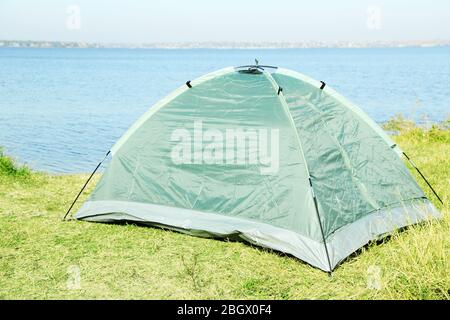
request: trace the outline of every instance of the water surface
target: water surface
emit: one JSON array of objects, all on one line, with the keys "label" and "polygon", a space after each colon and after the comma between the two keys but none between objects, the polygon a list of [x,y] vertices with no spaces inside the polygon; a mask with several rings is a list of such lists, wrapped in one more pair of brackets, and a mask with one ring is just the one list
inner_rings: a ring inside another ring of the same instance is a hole
[{"label": "water surface", "polygon": [[335,49],[251,49],[247,50],[197,49],[166,50],[162,49],[48,49],[0,48],[0,143],[10,155],[36,169],[55,173],[84,172],[91,171],[106,152],[133,122],[157,101],[187,81],[220,68],[252,63],[256,56],[262,64],[275,65],[295,70],[327,83],[359,106],[378,122],[382,122],[398,112],[411,117],[418,121],[440,121],[449,115],[450,47],[435,48]]}]

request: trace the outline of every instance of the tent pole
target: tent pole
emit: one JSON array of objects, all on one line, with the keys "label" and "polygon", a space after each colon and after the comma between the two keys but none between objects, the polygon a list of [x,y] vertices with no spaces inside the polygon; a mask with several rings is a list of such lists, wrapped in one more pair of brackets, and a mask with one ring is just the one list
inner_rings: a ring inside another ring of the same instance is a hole
[{"label": "tent pole", "polygon": [[[279,85],[277,94],[285,110],[286,115],[290,120],[292,126],[296,133],[297,139],[299,146],[300,153],[304,161],[306,168],[314,204],[320,228],[325,250],[328,263],[330,272],[329,270],[328,273],[331,278],[333,269],[332,270],[331,262],[327,245],[322,224],[320,217],[317,200],[314,190],[312,182],[310,173],[308,168],[306,159],[303,151],[302,146],[298,132],[295,125],[294,119],[293,119],[286,101],[284,97],[283,90]],[[267,76],[273,83],[275,90],[277,84],[275,80],[268,74]]]},{"label": "tent pole", "polygon": [[62,220],[64,221],[77,201],[80,196],[95,173],[101,165],[105,160],[110,153],[110,151],[108,151],[102,161],[99,162],[99,163],[89,177],[83,186],[74,200],[66,213]]},{"label": "tent pole", "polygon": [[311,178],[309,176],[309,181],[313,196],[313,200],[320,228],[323,241],[328,262],[330,270],[328,273],[329,273],[329,276],[332,276],[332,269],[329,254],[328,250],[324,233],[322,223],[320,217],[318,208],[317,199],[313,189],[312,182]]},{"label": "tent pole", "polygon": [[403,154],[407,159],[410,163],[416,170],[422,178],[427,184],[439,201],[443,204],[443,202],[437,193],[434,189],[429,182],[417,167],[415,164],[404,151]]}]

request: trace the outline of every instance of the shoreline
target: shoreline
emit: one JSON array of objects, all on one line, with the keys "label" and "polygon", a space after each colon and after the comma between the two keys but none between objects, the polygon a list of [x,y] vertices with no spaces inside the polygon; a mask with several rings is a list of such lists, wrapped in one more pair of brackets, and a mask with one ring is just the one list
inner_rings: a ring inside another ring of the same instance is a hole
[{"label": "shoreline", "polygon": [[369,42],[359,41],[346,41],[324,42],[319,41],[289,42],[240,42],[226,41],[220,42],[212,41],[190,42],[165,42],[143,43],[108,43],[86,42],[64,41],[55,41],[13,40],[0,40],[0,48],[61,48],[86,49],[90,48],[101,49],[165,49],[169,50],[180,49],[190,49],[249,50],[306,49],[353,49],[396,48],[431,48],[450,47],[450,40],[412,41],[373,41]]},{"label": "shoreline", "polygon": [[[433,135],[433,130],[437,135],[441,135],[444,137],[449,136],[450,122],[450,115],[440,121],[432,121],[424,123],[415,121],[404,117],[400,114],[399,114],[382,123],[379,123],[380,127],[391,137],[395,140],[397,138],[401,139],[407,136],[413,137],[416,135]],[[72,176],[89,175],[90,171],[77,172],[49,171],[45,169],[34,168],[28,165],[28,163],[20,160],[17,156],[5,152],[5,148],[0,147],[0,158],[5,157],[9,158],[12,162],[12,163],[20,168],[26,168],[33,174],[41,174],[51,176],[66,176],[64,177]],[[96,175],[103,173],[107,165],[103,165],[98,171]],[[93,169],[96,163],[92,163]],[[106,164],[110,161],[108,160],[103,164]],[[0,170],[1,168],[1,162],[0,164]]]}]

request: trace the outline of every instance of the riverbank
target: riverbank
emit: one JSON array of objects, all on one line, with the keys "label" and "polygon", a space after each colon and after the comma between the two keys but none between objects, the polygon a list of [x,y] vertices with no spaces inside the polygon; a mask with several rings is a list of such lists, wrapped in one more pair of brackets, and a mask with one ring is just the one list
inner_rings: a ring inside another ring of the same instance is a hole
[{"label": "riverbank", "polygon": [[[399,134],[392,136],[400,147],[407,152],[439,193],[445,205],[440,204],[422,180],[411,170],[420,185],[439,210],[446,213],[444,219],[411,227],[377,244],[371,244],[337,268],[332,277],[293,258],[241,243],[198,238],[160,229],[130,225],[110,225],[74,221],[62,222],[61,218],[88,175],[49,175],[18,167],[6,156],[0,155],[0,299],[232,299],[449,299],[450,280],[448,276],[450,239],[448,233],[450,226],[449,211],[450,189],[450,131],[447,123],[426,130],[406,121],[390,121],[384,128]],[[82,203],[95,184],[94,180],[77,204]]]}]

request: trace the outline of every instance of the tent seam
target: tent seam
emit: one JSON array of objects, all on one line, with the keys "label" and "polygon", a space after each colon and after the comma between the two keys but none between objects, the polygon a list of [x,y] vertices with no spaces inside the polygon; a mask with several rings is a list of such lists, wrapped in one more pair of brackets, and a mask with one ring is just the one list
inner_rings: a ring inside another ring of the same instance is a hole
[{"label": "tent seam", "polygon": [[[382,129],[378,128],[378,124],[365,114],[363,110],[351,101],[339,93],[327,84],[327,87],[322,90],[322,92],[328,94],[328,96],[343,104],[345,107],[353,113],[375,132],[379,134],[384,141],[391,147],[395,144],[397,146],[391,150],[401,158],[402,150]],[[298,72],[281,68],[278,68],[277,72],[284,75],[291,76],[299,80],[306,82],[310,85],[314,87],[316,83],[320,84],[320,82],[308,76]],[[398,149],[398,152],[394,150],[394,149]]]},{"label": "tent seam", "polygon": [[[207,211],[199,209],[193,208],[185,208],[178,206],[170,204],[165,204],[145,202],[139,201],[132,199],[127,199],[125,200],[118,200],[122,202],[126,202],[135,203],[143,205],[151,205],[162,206],[174,209],[183,209],[197,212],[205,214],[210,214],[216,216],[224,216],[218,212],[212,211]],[[285,229],[300,236],[316,242],[321,243],[310,236],[291,229]],[[255,220],[237,215],[225,215],[228,217],[238,219],[249,222],[255,222]],[[91,217],[100,216],[111,214],[111,212],[107,212],[105,213],[101,213],[91,214],[84,217],[83,218],[87,217]],[[284,227],[273,225],[265,221],[257,221],[257,223],[275,227],[278,228],[284,228]],[[111,201],[109,200],[96,200],[90,199],[85,202],[86,204],[98,202]],[[127,213],[125,212],[118,212],[121,213]],[[114,201],[116,200],[111,200]]]},{"label": "tent seam", "polygon": [[[321,232],[324,246],[330,270],[331,273],[333,269],[332,267],[329,254],[326,242],[326,238],[324,233],[319,211],[318,208],[317,201],[313,187],[310,173],[306,159],[304,154],[300,137],[297,129],[295,125],[295,122],[290,112],[289,107],[285,99],[282,89],[277,95],[282,105],[285,112],[289,118],[290,124],[295,133],[299,147],[299,152],[301,157],[302,157],[305,164],[306,173],[307,173],[311,191],[310,193],[315,206],[317,216],[319,225]],[[280,87],[274,78],[268,73],[264,71],[264,74],[269,81],[272,85],[274,89],[276,89],[274,85],[275,84]]]},{"label": "tent seam", "polygon": [[[398,208],[402,206],[405,206],[405,204],[409,204],[422,200],[426,200],[430,202],[431,204],[431,201],[425,196],[421,197],[418,197],[410,198],[389,204],[373,210],[366,213],[365,214],[361,219],[377,213],[377,212],[384,211],[389,209],[393,209]],[[359,220],[354,221],[346,224],[336,229],[331,232],[328,238],[332,240],[335,234],[345,229],[349,226]]]}]

